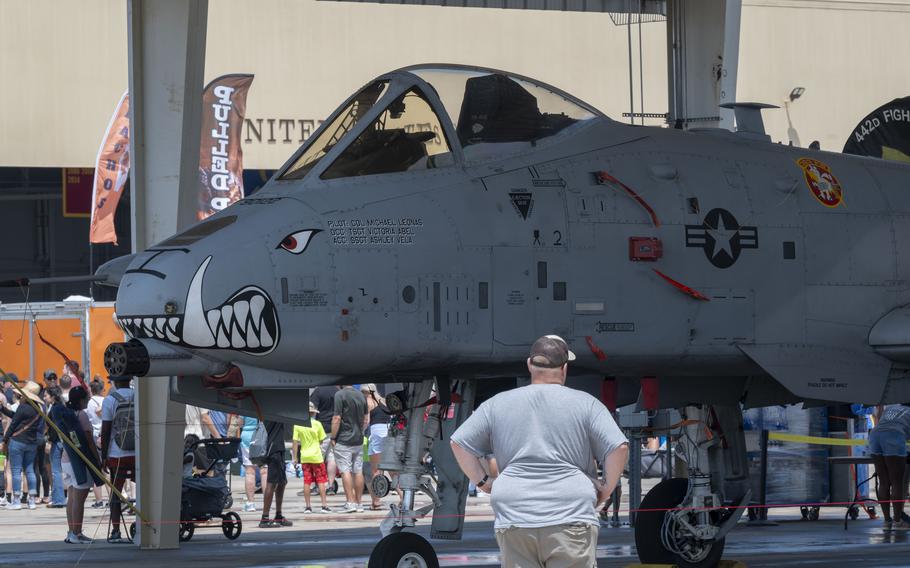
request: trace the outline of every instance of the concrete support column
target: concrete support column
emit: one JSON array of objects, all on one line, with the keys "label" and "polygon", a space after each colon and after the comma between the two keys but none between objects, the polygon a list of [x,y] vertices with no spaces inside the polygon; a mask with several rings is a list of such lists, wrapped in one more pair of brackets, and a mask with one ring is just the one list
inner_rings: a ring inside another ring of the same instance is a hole
[{"label": "concrete support column", "polygon": [[[732,103],[737,102],[736,95],[741,24],[742,0],[726,0],[723,45],[723,66],[721,70],[719,104]],[[720,109],[721,122],[720,127],[729,130],[734,130],[734,109]]]},{"label": "concrete support column", "polygon": [[[720,127],[733,129],[732,111],[719,109],[719,103],[735,102],[742,0],[667,0],[667,41],[668,57],[669,121],[672,126],[681,128]],[[721,120],[708,120],[718,116]]]},{"label": "concrete support column", "polygon": [[[131,144],[132,247],[134,252],[141,251],[171,235],[193,222],[198,168],[208,0],[130,0],[128,5],[129,73]],[[149,527],[140,523],[138,534],[141,547],[148,549],[177,548],[181,490],[184,405],[169,401],[169,378],[147,377],[137,380],[138,506],[151,523]]]}]

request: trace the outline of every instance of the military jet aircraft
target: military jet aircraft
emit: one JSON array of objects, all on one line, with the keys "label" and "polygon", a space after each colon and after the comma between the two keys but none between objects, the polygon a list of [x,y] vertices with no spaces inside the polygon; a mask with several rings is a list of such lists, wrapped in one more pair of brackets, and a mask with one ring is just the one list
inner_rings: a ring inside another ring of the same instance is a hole
[{"label": "military jet aircraft", "polygon": [[[462,533],[467,484],[449,452],[448,435],[469,415],[478,389],[524,375],[528,348],[536,337],[553,332],[567,339],[578,356],[569,379],[581,387],[608,394],[611,403],[681,409],[687,419],[682,440],[689,478],[664,481],[648,494],[642,508],[671,510],[640,513],[635,529],[641,560],[712,567],[723,553],[725,537],[750,499],[740,408],[806,401],[877,403],[910,400],[910,166],[774,144],[763,131],[757,105],[738,105],[740,131],[686,131],[621,124],[565,92],[524,76],[477,67],[427,65],[396,70],[372,81],[343,103],[257,194],[121,263],[101,268],[119,279],[116,317],[132,341],[109,346],[105,362],[112,375],[171,376],[174,399],[254,415],[254,398],[269,416],[305,421],[308,387],[365,381],[406,383],[406,389],[391,399],[398,414],[381,468],[396,472],[405,499],[390,512],[369,566],[395,566],[405,556],[436,566],[432,546],[405,530],[433,508],[432,537],[454,539]],[[439,477],[432,483],[424,457],[430,452]],[[414,510],[417,492],[428,494],[432,505]],[[389,491],[382,478],[375,490]]]}]

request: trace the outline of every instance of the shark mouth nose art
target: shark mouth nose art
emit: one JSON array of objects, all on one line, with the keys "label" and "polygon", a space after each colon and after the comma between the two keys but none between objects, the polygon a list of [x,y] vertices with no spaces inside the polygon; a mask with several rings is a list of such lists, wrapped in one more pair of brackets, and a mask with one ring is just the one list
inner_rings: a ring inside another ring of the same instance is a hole
[{"label": "shark mouth nose art", "polygon": [[256,355],[264,355],[274,350],[280,339],[280,328],[274,304],[268,294],[257,286],[249,285],[239,290],[219,306],[205,310],[202,303],[203,277],[212,257],[208,256],[201,264],[194,275],[189,288],[183,315],[117,315],[121,326],[131,337],[139,339],[155,339],[186,347],[197,348],[230,349]]}]

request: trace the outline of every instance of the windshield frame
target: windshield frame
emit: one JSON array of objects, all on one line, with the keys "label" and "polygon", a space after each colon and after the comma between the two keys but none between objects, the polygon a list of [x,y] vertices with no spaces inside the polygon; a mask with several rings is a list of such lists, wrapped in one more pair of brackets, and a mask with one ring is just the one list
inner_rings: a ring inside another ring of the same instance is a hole
[{"label": "windshield frame", "polygon": [[[317,180],[321,183],[332,183],[379,176],[402,174],[403,172],[372,174],[364,176],[321,179],[322,175],[349,146],[384,113],[390,104],[407,91],[416,88],[423,94],[442,127],[455,163],[445,168],[420,171],[423,173],[434,172],[464,165],[464,157],[460,143],[452,143],[457,137],[451,119],[433,87],[419,77],[411,73],[396,70],[371,80],[340,104],[332,114],[284,164],[277,172],[275,178],[280,183],[295,183],[305,180]],[[388,85],[382,96],[351,130],[347,132],[323,158],[301,178],[284,180],[280,179],[307,149],[363,89],[379,81],[387,81]],[[417,172],[407,172],[412,175]]]},{"label": "windshield frame", "polygon": [[438,70],[445,71],[459,71],[486,74],[499,74],[532,84],[549,91],[573,103],[591,113],[598,118],[609,118],[605,113],[575,96],[558,88],[534,78],[511,72],[497,69],[471,65],[436,63],[427,63],[408,66],[396,70],[391,73],[407,73],[413,75],[417,72]]},{"label": "windshield frame", "polygon": [[[289,158],[276,172],[272,179],[280,185],[297,183],[314,179],[321,183],[335,183],[341,181],[392,175],[399,175],[405,172],[373,174],[367,176],[347,177],[324,180],[320,177],[349,146],[358,137],[375,122],[393,101],[410,89],[416,88],[421,91],[438,117],[454,159],[454,165],[444,168],[407,173],[422,175],[455,167],[473,167],[522,155],[528,152],[523,151],[516,154],[496,156],[483,160],[473,160],[469,163],[465,158],[464,150],[448,111],[433,86],[415,73],[421,71],[444,70],[486,74],[500,74],[535,85],[569,101],[589,112],[597,119],[610,119],[603,112],[567,92],[536,79],[515,73],[478,66],[437,63],[428,63],[403,67],[377,77],[366,83],[344,100],[307,140]],[[318,163],[300,179],[281,179],[303,153],[307,151],[362,90],[379,81],[387,81],[388,85],[382,96],[351,130],[346,133],[330,151],[320,158]],[[560,137],[561,132],[554,136],[542,139],[538,142]],[[577,125],[562,131],[575,130]],[[591,122],[586,120],[581,126]]]}]

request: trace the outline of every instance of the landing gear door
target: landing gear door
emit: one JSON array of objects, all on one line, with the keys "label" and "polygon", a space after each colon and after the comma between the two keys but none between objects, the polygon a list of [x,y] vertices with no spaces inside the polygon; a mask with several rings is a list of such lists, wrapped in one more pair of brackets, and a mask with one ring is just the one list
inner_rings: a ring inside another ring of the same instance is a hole
[{"label": "landing gear door", "polygon": [[493,247],[493,267],[492,292],[490,302],[493,314],[493,337],[495,342],[505,345],[530,345],[536,339],[535,318],[535,291],[532,287],[532,277],[533,255],[531,249],[520,247]]}]

